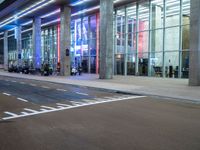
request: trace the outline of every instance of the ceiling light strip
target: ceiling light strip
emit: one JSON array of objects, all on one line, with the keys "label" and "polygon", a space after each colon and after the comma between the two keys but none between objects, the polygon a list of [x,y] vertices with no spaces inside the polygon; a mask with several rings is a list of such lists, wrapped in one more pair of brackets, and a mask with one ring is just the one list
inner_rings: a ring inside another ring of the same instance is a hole
[{"label": "ceiling light strip", "polygon": [[[46,0],[43,0],[41,5],[41,2],[39,3],[40,5],[38,7],[34,7],[34,9],[33,6],[30,7],[24,10],[13,17],[13,16],[8,19],[11,19],[11,20],[6,19],[6,20],[0,23],[0,28],[18,19],[35,11],[42,8],[43,7],[44,7],[49,4],[55,1],[56,0],[49,0],[48,2],[44,3],[42,3]],[[23,12],[28,9],[30,9],[33,8],[32,10],[28,11],[29,12],[23,13]],[[36,2],[35,6],[37,4],[38,5]]]}]

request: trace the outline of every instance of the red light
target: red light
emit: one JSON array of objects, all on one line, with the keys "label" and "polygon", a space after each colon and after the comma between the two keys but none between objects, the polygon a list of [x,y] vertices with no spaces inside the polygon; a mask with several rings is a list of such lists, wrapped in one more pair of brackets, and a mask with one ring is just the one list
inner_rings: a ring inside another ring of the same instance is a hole
[{"label": "red light", "polygon": [[58,24],[57,29],[57,47],[58,59],[58,63],[60,63],[60,24]]},{"label": "red light", "polygon": [[100,73],[99,72],[99,17],[100,19],[99,13],[97,13],[96,18],[96,74]]}]

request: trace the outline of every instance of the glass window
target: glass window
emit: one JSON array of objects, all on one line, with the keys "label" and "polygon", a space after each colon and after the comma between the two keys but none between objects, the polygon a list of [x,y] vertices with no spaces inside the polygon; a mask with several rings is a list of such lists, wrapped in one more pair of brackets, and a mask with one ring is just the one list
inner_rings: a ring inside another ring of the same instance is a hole
[{"label": "glass window", "polygon": [[134,6],[127,7],[127,11],[126,9],[127,13],[128,27],[128,32],[131,33],[136,33],[136,28],[137,30],[136,25],[136,21],[137,23],[136,18],[136,5],[132,5]]},{"label": "glass window", "polygon": [[117,35],[116,39],[117,37],[117,44],[116,53],[120,53],[121,54],[125,52],[125,38],[126,34],[121,34]]},{"label": "glass window", "polygon": [[147,2],[141,2],[143,3],[139,4],[139,12],[138,16],[139,22],[139,31],[149,30],[149,3]]},{"label": "glass window", "polygon": [[122,54],[123,52],[124,54],[125,48],[125,36],[126,38],[125,29],[125,9],[120,9],[122,10],[117,10],[117,14],[116,18],[117,24],[116,23],[117,27],[116,40],[117,40],[116,53]]},{"label": "glass window", "polygon": [[180,0],[166,0],[166,27],[172,26],[176,26],[179,25],[180,21]]},{"label": "glass window", "polygon": [[171,28],[166,28],[165,31],[165,49],[166,51],[175,50],[179,50],[179,37],[180,39],[179,32],[180,28],[178,27],[175,27]]},{"label": "glass window", "polygon": [[182,0],[182,16],[183,14],[182,18],[183,16],[182,21],[183,25],[188,24],[190,24],[190,0]]},{"label": "glass window", "polygon": [[1,64],[5,63],[2,61],[4,61],[3,57],[3,53],[4,49],[3,51],[4,47],[3,49],[3,43],[4,43],[3,39],[1,40],[0,38],[0,64]]},{"label": "glass window", "polygon": [[139,75],[142,76],[148,76],[148,53],[138,53],[138,58],[139,60],[138,64],[139,62],[138,70],[139,68]]},{"label": "glass window", "polygon": [[178,78],[179,62],[179,53],[178,51],[176,52],[165,52],[165,76],[171,78]]},{"label": "glass window", "polygon": [[87,45],[88,39],[88,28],[89,30],[88,25],[88,17],[84,17],[86,18],[83,18],[82,31],[82,37],[83,45]]},{"label": "glass window", "polygon": [[150,60],[151,72],[151,76],[162,77],[163,70],[162,65],[163,67],[163,53],[161,52],[157,53],[159,52],[152,52],[150,55]]},{"label": "glass window", "polygon": [[138,46],[138,53],[141,53],[148,52],[148,43],[149,39],[148,41],[149,37],[149,32],[147,31],[143,32],[139,32],[138,35],[138,43],[139,41]]},{"label": "glass window", "polygon": [[181,54],[182,58],[182,66],[181,64],[182,68],[181,70],[182,78],[188,78],[189,76],[189,51],[182,51],[182,56]]},{"label": "glass window", "polygon": [[182,49],[184,50],[188,50],[189,49],[190,39],[190,26],[188,25],[184,26],[182,28]]},{"label": "glass window", "polygon": [[91,16],[90,19],[90,38],[89,36],[90,40],[92,38],[96,39],[96,14],[95,16]]},{"label": "glass window", "polygon": [[116,18],[117,22],[117,34],[121,34],[125,33],[125,9],[119,9],[121,10],[117,10],[117,14]]},{"label": "glass window", "polygon": [[76,19],[75,22],[75,56],[79,56],[82,55],[81,47],[82,43],[81,34],[82,34],[81,29],[81,19]]},{"label": "glass window", "polygon": [[89,44],[90,50],[90,55],[92,56],[96,56],[96,39],[90,39],[90,46]]},{"label": "glass window", "polygon": [[[90,19],[90,34],[89,38],[90,42],[89,40],[89,45],[90,55],[92,56],[96,56],[96,14],[95,16],[91,16]],[[93,67],[94,69],[92,69],[94,73],[95,65],[96,66],[94,62],[95,62],[96,58],[94,59],[93,57],[93,62],[92,60],[91,65],[94,64]]]},{"label": "glass window", "polygon": [[127,75],[135,75],[135,68],[136,62],[136,58],[135,54],[131,54],[127,55]]},{"label": "glass window", "polygon": [[115,74],[120,75],[124,75],[124,54],[116,54],[115,57]]},{"label": "glass window", "polygon": [[128,51],[129,55],[130,53],[133,54],[131,53],[136,53],[136,34],[132,33],[131,33],[129,34],[128,35],[128,49],[127,47]]},{"label": "glass window", "polygon": [[[188,67],[189,52],[190,14],[190,0],[153,0],[149,1],[139,1],[137,6],[136,3],[129,4],[125,7],[121,8],[116,11],[116,17],[115,21],[116,33],[115,66],[115,74],[124,74],[124,69],[127,69],[127,75],[134,75],[137,67],[139,75],[145,76],[149,74],[153,76],[161,77],[163,74],[167,77],[179,77],[179,72],[181,73],[182,77],[186,77],[188,73],[187,71]],[[125,48],[127,48],[126,59],[125,58]],[[127,25],[125,25],[125,18],[127,18]],[[182,11],[182,17],[180,15]],[[125,33],[126,30],[129,33]],[[165,50],[163,55],[163,49]],[[128,68],[124,68],[125,65]],[[180,66],[178,65],[182,62]],[[163,69],[163,64],[165,66]],[[127,62],[124,62],[125,59]],[[138,64],[138,66],[134,65]],[[134,57],[137,56],[138,58]],[[149,68],[147,67],[152,66]]]},{"label": "glass window", "polygon": [[154,0],[152,1],[151,2],[151,29],[163,28],[163,15],[164,17],[163,13],[163,9],[164,11],[163,6],[164,6],[163,4],[163,0]]},{"label": "glass window", "polygon": [[151,42],[151,52],[162,52],[163,50],[163,29],[160,29],[156,30],[152,30],[151,33],[151,40],[150,38]]}]

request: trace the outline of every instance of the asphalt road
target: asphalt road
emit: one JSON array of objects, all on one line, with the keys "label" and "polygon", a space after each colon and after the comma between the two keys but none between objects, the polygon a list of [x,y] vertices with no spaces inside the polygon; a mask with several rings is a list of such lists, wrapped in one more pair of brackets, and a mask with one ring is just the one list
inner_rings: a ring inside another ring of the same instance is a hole
[{"label": "asphalt road", "polygon": [[13,78],[0,77],[0,150],[200,150],[200,105],[168,99],[148,97],[144,97],[135,95],[118,94],[113,92],[82,87],[30,80],[25,80]]}]

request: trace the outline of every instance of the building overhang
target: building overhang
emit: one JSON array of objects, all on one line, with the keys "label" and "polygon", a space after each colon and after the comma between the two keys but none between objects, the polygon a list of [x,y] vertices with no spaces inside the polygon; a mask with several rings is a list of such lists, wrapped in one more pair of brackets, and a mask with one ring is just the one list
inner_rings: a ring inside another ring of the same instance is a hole
[{"label": "building overhang", "polygon": [[[42,23],[45,24],[49,22],[55,23],[57,19],[57,21],[59,21],[60,15],[60,10],[59,10],[61,5],[66,5],[72,8],[72,18],[76,17],[80,17],[94,13],[99,11],[99,6],[100,0],[13,0],[11,4],[11,2],[6,4],[5,1],[0,4],[0,7],[4,6],[5,8],[0,11],[0,32],[4,32],[3,31],[12,29],[20,25],[22,25],[31,26],[31,22],[33,18],[37,17],[41,17],[42,19]],[[115,7],[125,4],[130,3],[135,1],[132,0],[115,0]]]}]

